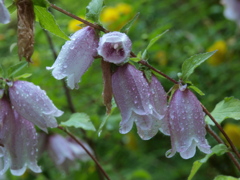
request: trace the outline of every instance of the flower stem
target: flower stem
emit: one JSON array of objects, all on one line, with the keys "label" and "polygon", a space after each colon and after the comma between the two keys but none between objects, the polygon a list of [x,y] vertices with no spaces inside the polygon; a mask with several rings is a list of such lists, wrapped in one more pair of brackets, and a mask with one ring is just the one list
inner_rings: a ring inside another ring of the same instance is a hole
[{"label": "flower stem", "polygon": [[106,33],[110,32],[107,30],[101,26],[96,24],[90,23],[90,22],[83,19],[71,13],[70,13],[63,9],[53,4],[50,4],[51,7],[56,10],[64,14],[77,20],[85,24],[86,25],[90,26],[94,28],[104,32]]},{"label": "flower stem", "polygon": [[[223,144],[225,144],[219,136],[207,125],[206,124],[206,129],[208,132],[210,134],[216,139],[218,143]],[[229,157],[233,162],[240,172],[240,164],[239,163],[234,156],[233,153],[229,152],[227,152],[227,153]]]},{"label": "flower stem", "polygon": [[85,148],[85,146],[77,139],[76,139],[74,135],[73,135],[62,127],[60,126],[58,126],[58,130],[59,129],[63,131],[71,137],[76,143],[80,145],[91,158],[96,164],[97,165],[99,169],[106,178],[107,180],[111,180],[110,179],[108,175],[104,170],[96,158],[89,152],[87,148]]},{"label": "flower stem", "polygon": [[228,142],[232,150],[236,155],[240,160],[240,156],[239,153],[237,149],[232,142],[225,132],[222,128],[210,113],[205,107],[201,104],[202,107],[204,112],[207,114],[217,127],[221,132]]}]

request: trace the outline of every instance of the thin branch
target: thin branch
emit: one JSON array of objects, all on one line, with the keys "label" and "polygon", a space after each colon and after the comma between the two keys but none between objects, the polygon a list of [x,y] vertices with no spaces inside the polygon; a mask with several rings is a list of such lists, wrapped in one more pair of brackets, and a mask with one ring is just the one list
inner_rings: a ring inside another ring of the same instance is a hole
[{"label": "thin branch", "polygon": [[69,12],[68,12],[65,10],[53,4],[50,4],[51,7],[60,12],[79,21],[87,25],[99,30],[104,32],[106,33],[110,32],[101,26],[96,24],[94,24],[89,22]]},{"label": "thin branch", "polygon": [[207,114],[217,127],[221,132],[226,139],[230,146],[232,150],[236,155],[240,160],[240,156],[239,153],[237,149],[232,142],[225,132],[222,128],[210,113],[205,107],[201,104],[202,107],[204,112]]},{"label": "thin branch", "polygon": [[[223,144],[225,144],[221,138],[207,125],[206,124],[206,129],[208,132],[210,134],[216,139],[218,143]],[[227,153],[229,157],[233,162],[240,172],[240,164],[239,163],[234,156],[233,153],[229,152],[227,152]]]},{"label": "thin branch", "polygon": [[111,180],[110,179],[108,175],[104,170],[96,158],[89,152],[87,148],[85,148],[85,146],[77,139],[76,139],[74,135],[73,135],[62,127],[60,126],[58,126],[58,130],[59,129],[63,131],[71,137],[76,143],[80,145],[91,158],[96,164],[97,165],[99,169],[102,173],[107,179],[107,180]]}]

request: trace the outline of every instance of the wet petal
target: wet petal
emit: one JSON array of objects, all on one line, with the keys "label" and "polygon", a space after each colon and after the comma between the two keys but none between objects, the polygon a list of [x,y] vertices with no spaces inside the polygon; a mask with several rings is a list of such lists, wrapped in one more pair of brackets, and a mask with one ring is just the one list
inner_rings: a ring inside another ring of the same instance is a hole
[{"label": "wet petal", "polygon": [[175,152],[179,152],[182,157],[186,159],[191,158],[195,153],[195,147],[198,146],[201,151],[203,150],[204,153],[211,153],[210,147],[207,142],[205,138],[206,132],[205,128],[204,115],[202,108],[198,100],[194,94],[189,90],[187,89],[183,91],[179,89],[174,92],[174,94],[170,103],[169,112],[169,123],[171,138],[172,147],[173,149],[171,154],[169,157],[173,156]]},{"label": "wet petal", "polygon": [[131,51],[131,47],[132,45],[131,41],[126,34],[118,32],[111,32],[105,34],[100,38],[98,50],[98,54],[102,56],[104,60],[115,64],[119,64],[124,62],[127,58],[129,55]]},{"label": "wet petal", "polygon": [[63,46],[55,62],[52,67],[47,67],[48,71],[49,70],[53,69],[52,73],[55,78],[59,80],[64,78],[67,77],[67,83],[68,85],[71,89],[78,88],[78,82],[80,81],[81,77],[87,70],[93,62],[94,58],[97,54],[98,38],[93,28],[88,26],[88,27],[83,28],[75,33],[71,36],[71,40],[66,42]]},{"label": "wet petal", "polygon": [[8,11],[3,2],[3,0],[0,0],[0,23],[6,24],[10,22],[10,15]]},{"label": "wet petal", "polygon": [[57,127],[57,122],[55,118],[60,116],[64,113],[62,111],[58,110],[46,94],[45,90],[41,90],[39,86],[37,86],[32,83],[25,81],[15,81],[12,87],[9,87],[9,93],[11,102],[14,107],[14,108],[21,116],[30,121],[36,125],[40,128],[45,131],[47,131],[47,127]]}]

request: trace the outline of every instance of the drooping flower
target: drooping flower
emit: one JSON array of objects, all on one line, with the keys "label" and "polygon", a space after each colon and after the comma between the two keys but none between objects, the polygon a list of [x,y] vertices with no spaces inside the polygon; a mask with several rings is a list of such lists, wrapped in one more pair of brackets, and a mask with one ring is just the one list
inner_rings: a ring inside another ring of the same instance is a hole
[{"label": "drooping flower", "polygon": [[224,6],[225,6],[224,15],[227,19],[234,21],[238,24],[239,27],[240,25],[240,1],[238,0],[223,0],[221,1]]},{"label": "drooping flower", "polygon": [[32,83],[25,81],[15,81],[11,87],[9,87],[9,95],[13,108],[25,119],[33,123],[46,132],[47,132],[47,127],[57,127],[57,122],[55,118],[60,116],[64,113],[62,111],[58,110],[46,94],[45,90],[41,90],[39,86],[37,86]]},{"label": "drooping flower", "polygon": [[27,167],[33,171],[33,172],[37,173],[42,172],[40,168],[37,164],[36,157],[37,159],[37,140],[36,135],[37,137],[36,131],[32,123],[26,120],[19,115],[17,111],[13,110],[8,99],[4,97],[0,101],[0,124],[1,122],[0,131],[0,144],[1,142],[0,151],[0,174],[3,174],[10,168],[12,174],[18,176],[22,175],[25,172]]},{"label": "drooping flower", "polygon": [[178,151],[183,159],[188,159],[194,156],[196,151],[196,146],[203,152],[207,154],[211,152],[209,144],[205,138],[206,132],[205,127],[204,114],[200,103],[194,94],[188,89],[184,88],[179,88],[181,89],[176,90],[173,95],[170,103],[169,110],[169,126],[170,130],[171,138],[172,149],[166,153],[167,157],[172,157]]},{"label": "drooping flower", "polygon": [[48,71],[49,70],[53,69],[52,74],[55,78],[59,80],[64,78],[67,77],[67,84],[71,89],[78,88],[78,82],[80,81],[81,77],[87,70],[93,62],[94,58],[97,54],[98,38],[95,32],[94,28],[88,26],[88,27],[83,28],[78,31],[71,36],[71,40],[67,41],[63,46],[58,56],[58,57],[52,67],[47,67]]},{"label": "drooping flower", "polygon": [[121,112],[122,117],[122,121],[120,123],[120,133],[125,134],[129,132],[132,128],[133,124],[135,121],[138,131],[138,133],[142,139],[147,140],[153,137],[158,132],[159,128],[164,134],[169,134],[168,130],[168,126],[165,118],[167,111],[167,101],[166,94],[163,88],[160,83],[156,78],[157,77],[152,76],[152,82],[149,84],[141,71],[137,70],[133,66],[129,64],[125,64],[124,66],[119,67],[112,77],[112,81],[113,93],[116,103],[119,108]]},{"label": "drooping flower", "polygon": [[[83,161],[89,160],[90,159],[88,154],[86,153],[84,149],[73,140],[70,138],[64,138],[63,136],[56,134],[48,137],[48,143],[47,148],[50,155],[56,165],[61,169],[65,171],[69,171],[67,170],[71,167],[77,166],[77,164],[76,160],[79,159]],[[81,142],[84,146],[86,148],[92,153],[92,151],[90,147],[84,142]]]},{"label": "drooping flower", "polygon": [[9,23],[10,21],[10,15],[8,11],[3,2],[3,0],[0,0],[0,23],[5,24]]},{"label": "drooping flower", "polygon": [[100,38],[98,50],[98,54],[102,56],[105,61],[110,62],[115,64],[119,64],[124,62],[128,57],[131,51],[132,44],[131,41],[126,34],[119,32],[111,32],[106,34],[105,34]]}]

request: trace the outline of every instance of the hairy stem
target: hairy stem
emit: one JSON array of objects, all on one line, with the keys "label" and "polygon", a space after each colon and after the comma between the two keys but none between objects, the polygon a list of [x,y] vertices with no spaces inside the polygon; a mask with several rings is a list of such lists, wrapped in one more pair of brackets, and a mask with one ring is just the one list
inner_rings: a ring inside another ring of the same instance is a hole
[{"label": "hairy stem", "polygon": [[108,175],[104,170],[96,158],[89,152],[87,148],[85,148],[85,146],[77,139],[76,139],[74,135],[73,135],[62,127],[60,126],[58,126],[58,130],[59,129],[63,131],[71,137],[76,143],[80,145],[91,158],[96,164],[99,169],[106,178],[107,180],[111,180],[110,179]]}]

